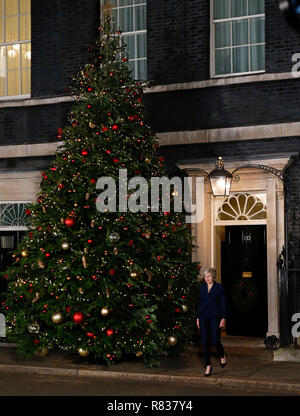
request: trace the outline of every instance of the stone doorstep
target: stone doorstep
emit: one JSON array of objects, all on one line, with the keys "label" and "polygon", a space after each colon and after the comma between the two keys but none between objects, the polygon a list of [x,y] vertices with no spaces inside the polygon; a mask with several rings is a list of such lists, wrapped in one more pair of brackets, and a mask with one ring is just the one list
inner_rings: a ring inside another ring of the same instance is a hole
[{"label": "stone doorstep", "polygon": [[300,349],[296,349],[292,347],[288,348],[279,348],[278,350],[274,351],[274,361],[294,362],[300,362]]},{"label": "stone doorstep", "polygon": [[46,367],[28,366],[5,365],[0,364],[0,371],[37,374],[42,375],[52,375],[88,377],[110,378],[115,379],[147,381],[153,383],[166,383],[187,384],[195,386],[210,386],[228,388],[245,388],[265,391],[267,390],[271,391],[300,393],[300,383],[296,383],[280,382],[264,380],[250,380],[246,378],[230,377],[224,377],[220,378],[212,376],[208,378],[202,377],[153,374],[122,372],[117,372],[97,370],[81,369],[73,369]]}]

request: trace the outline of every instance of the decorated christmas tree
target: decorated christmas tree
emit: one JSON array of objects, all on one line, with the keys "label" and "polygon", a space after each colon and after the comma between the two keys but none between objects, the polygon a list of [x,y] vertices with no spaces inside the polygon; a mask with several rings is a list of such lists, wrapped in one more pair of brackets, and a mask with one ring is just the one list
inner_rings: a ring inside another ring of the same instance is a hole
[{"label": "decorated christmas tree", "polygon": [[[150,178],[166,175],[166,170],[155,135],[144,121],[143,90],[144,84],[132,77],[120,32],[116,31],[111,17],[106,16],[99,27],[100,37],[90,49],[94,57],[93,64],[86,64],[75,78],[70,91],[77,100],[69,115],[68,127],[58,129],[58,136],[62,141],[48,170],[43,173],[37,201],[27,209],[29,224],[28,231],[15,252],[13,266],[3,274],[8,281],[8,289],[3,307],[7,322],[7,338],[17,344],[18,351],[25,355],[44,355],[52,351],[67,351],[108,363],[113,363],[134,355],[150,366],[156,363],[162,352],[180,353],[193,334],[195,318],[195,288],[200,266],[190,260],[193,246],[189,225],[184,223],[184,213],[168,212],[137,211],[111,209],[111,205],[102,213],[99,206],[102,202],[96,185],[99,178],[108,177],[117,182],[114,194],[118,194],[120,169],[126,170],[128,178],[142,177],[150,184]],[[134,190],[128,189],[125,200],[134,196]]]}]

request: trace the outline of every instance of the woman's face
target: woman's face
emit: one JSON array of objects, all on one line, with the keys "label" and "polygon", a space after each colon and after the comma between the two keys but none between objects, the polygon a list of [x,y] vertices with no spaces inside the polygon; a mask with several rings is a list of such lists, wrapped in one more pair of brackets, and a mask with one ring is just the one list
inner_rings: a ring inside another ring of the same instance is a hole
[{"label": "woman's face", "polygon": [[208,273],[204,275],[205,279],[205,280],[207,284],[212,284],[214,281],[213,277],[211,273]]}]

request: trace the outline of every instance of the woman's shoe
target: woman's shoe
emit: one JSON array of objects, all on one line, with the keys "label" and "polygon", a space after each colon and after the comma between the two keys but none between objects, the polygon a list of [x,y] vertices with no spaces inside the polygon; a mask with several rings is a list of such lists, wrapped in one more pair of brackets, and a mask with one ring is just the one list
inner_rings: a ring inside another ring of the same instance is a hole
[{"label": "woman's shoe", "polygon": [[[224,363],[220,362],[221,369],[222,368],[226,368],[225,367],[227,363],[227,359]],[[224,357],[226,356],[222,357],[222,358],[226,358]]]},{"label": "woman's shoe", "polygon": [[212,373],[212,367],[211,365],[209,373],[204,373],[205,378],[206,377],[209,377]]}]

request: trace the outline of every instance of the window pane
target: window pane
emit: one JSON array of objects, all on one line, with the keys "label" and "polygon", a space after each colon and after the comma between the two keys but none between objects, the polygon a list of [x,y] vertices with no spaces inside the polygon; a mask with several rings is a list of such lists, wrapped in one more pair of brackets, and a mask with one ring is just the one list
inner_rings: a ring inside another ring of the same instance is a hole
[{"label": "window pane", "polygon": [[[3,80],[3,85],[6,77],[6,47],[1,47],[0,50],[0,73],[1,85]],[[0,95],[2,95],[1,93]]]},{"label": "window pane", "polygon": [[233,51],[233,73],[243,72],[247,72],[249,71],[248,54],[248,47],[242,47],[240,48],[234,48]]},{"label": "window pane", "polygon": [[29,70],[22,70],[22,94],[29,94],[30,92],[31,86],[30,88],[31,78],[31,71]]},{"label": "window pane", "polygon": [[7,78],[0,77],[0,96],[6,96],[5,86],[6,82],[5,83],[6,79]]},{"label": "window pane", "polygon": [[31,12],[30,8],[31,10],[31,3],[30,5],[31,1],[29,0],[20,0],[20,14],[27,14],[25,13],[29,14]]},{"label": "window pane", "polygon": [[30,40],[31,38],[31,23],[30,25],[31,16],[29,15],[23,15],[25,16],[20,16],[20,40]]},{"label": "window pane", "polygon": [[264,12],[264,0],[249,0],[249,15],[259,14],[263,14]]},{"label": "window pane", "polygon": [[231,17],[247,16],[247,0],[231,0]]},{"label": "window pane", "polygon": [[140,58],[146,58],[147,54],[146,49],[147,45],[146,44],[146,34],[138,34],[137,37],[137,57]]},{"label": "window pane", "polygon": [[4,41],[4,21],[3,17],[0,17],[0,42],[3,43]]},{"label": "window pane", "polygon": [[19,69],[20,67],[20,45],[18,44],[14,45],[12,45],[7,47],[8,65],[8,70],[12,70]]},{"label": "window pane", "polygon": [[135,30],[145,30],[146,28],[146,6],[139,6],[135,7],[135,24],[136,26]]},{"label": "window pane", "polygon": [[233,21],[232,24],[232,41],[233,45],[237,46],[240,45],[248,44],[248,19],[242,19],[244,20]]},{"label": "window pane", "polygon": [[227,74],[231,73],[231,50],[229,49],[223,49],[221,50],[216,50],[215,53],[215,59],[216,75]]},{"label": "window pane", "polygon": [[126,51],[128,52],[129,58],[130,59],[134,59],[135,57],[135,35],[129,35],[127,36],[123,36],[122,38],[124,42],[125,42],[127,46]]},{"label": "window pane", "polygon": [[250,19],[250,43],[261,43],[265,42],[265,18],[261,17],[262,18],[254,18]]},{"label": "window pane", "polygon": [[263,70],[265,69],[265,46],[263,45],[257,45],[255,46],[251,46],[250,49],[250,54],[251,66],[250,70],[252,71]]},{"label": "window pane", "polygon": [[19,14],[18,13],[18,0],[6,0],[6,16],[15,15]]},{"label": "window pane", "polygon": [[137,63],[137,68],[138,72],[137,75],[137,79],[143,79],[143,80],[147,79],[147,69],[146,67],[147,63],[145,59],[141,60],[138,60]]},{"label": "window pane", "polygon": [[124,6],[131,5],[133,4],[133,0],[119,0],[119,6]]},{"label": "window pane", "polygon": [[19,95],[20,93],[20,72],[18,71],[9,71],[8,74],[8,95],[10,96],[15,95]]},{"label": "window pane", "polygon": [[15,17],[6,18],[6,42],[14,42],[18,41],[18,18],[17,16]]},{"label": "window pane", "polygon": [[230,46],[230,22],[226,22],[222,23],[216,23],[215,26],[215,47],[218,48],[223,47]]},{"label": "window pane", "polygon": [[9,249],[14,248],[14,235],[7,235],[5,236],[1,236],[1,248],[5,249]]},{"label": "window pane", "polygon": [[214,0],[214,18],[215,20],[227,18],[229,17],[229,0]]},{"label": "window pane", "polygon": [[145,3],[148,1],[146,0],[135,0],[135,4],[140,4]]},{"label": "window pane", "polygon": [[127,7],[125,8],[120,8],[119,11],[119,23],[120,29],[124,32],[125,32],[133,31],[133,7]]},{"label": "window pane", "polygon": [[22,62],[22,68],[31,68],[31,44],[29,43],[27,43],[22,45],[21,44]]},{"label": "window pane", "polygon": [[132,72],[132,76],[135,77],[136,77],[136,71],[135,69],[136,61],[129,61],[128,65]]}]

